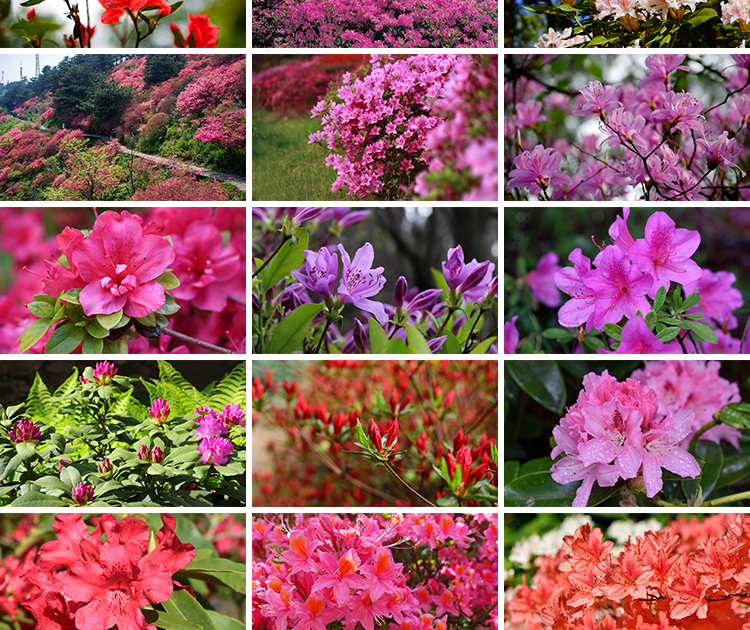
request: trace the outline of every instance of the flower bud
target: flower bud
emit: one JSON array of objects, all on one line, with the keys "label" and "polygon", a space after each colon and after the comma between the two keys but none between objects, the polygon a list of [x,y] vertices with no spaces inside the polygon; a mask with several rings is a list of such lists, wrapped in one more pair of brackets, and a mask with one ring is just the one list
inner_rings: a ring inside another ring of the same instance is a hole
[{"label": "flower bud", "polygon": [[447,465],[448,474],[450,479],[454,478],[456,470],[456,462],[454,456],[452,452],[448,452],[445,456],[445,460]]},{"label": "flower bud", "polygon": [[164,451],[159,447],[157,446],[152,449],[150,457],[152,462],[157,463],[161,463],[164,458]]},{"label": "flower bud", "polygon": [[353,336],[356,347],[363,353],[367,353],[368,348],[367,331],[365,327],[358,318],[354,318],[353,323]]},{"label": "flower bud", "polygon": [[150,449],[147,445],[143,444],[138,450],[137,457],[142,460],[147,462],[151,461]]},{"label": "flower bud", "polygon": [[77,506],[82,506],[90,502],[93,498],[94,494],[94,490],[93,486],[81,482],[72,489],[72,497]]},{"label": "flower bud", "polygon": [[406,279],[401,275],[396,282],[395,289],[394,302],[395,308],[402,308],[404,302],[406,298],[408,287]]},{"label": "flower bud", "polygon": [[113,466],[109,459],[105,458],[98,466],[97,469],[100,474],[111,476],[113,470]]},{"label": "flower bud", "polygon": [[379,453],[383,453],[382,444],[382,437],[379,428],[371,417],[369,428],[369,435],[371,446],[374,442],[375,447]]},{"label": "flower bud", "polygon": [[8,438],[15,443],[30,442],[34,442],[40,439],[41,433],[39,427],[26,418],[22,418],[13,428],[8,431]]},{"label": "flower bud", "polygon": [[165,423],[171,411],[168,402],[157,397],[152,403],[151,407],[148,412],[154,422],[161,426]]},{"label": "flower bud", "polygon": [[117,374],[117,370],[114,365],[106,361],[104,361],[96,364],[93,374],[94,380],[100,385],[107,385],[112,382],[113,378]]}]

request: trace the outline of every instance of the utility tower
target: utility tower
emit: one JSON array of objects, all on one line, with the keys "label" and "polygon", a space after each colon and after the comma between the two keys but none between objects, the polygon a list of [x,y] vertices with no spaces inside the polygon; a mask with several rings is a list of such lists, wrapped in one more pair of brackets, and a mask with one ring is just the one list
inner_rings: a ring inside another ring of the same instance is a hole
[{"label": "utility tower", "polygon": [[0,79],[0,85],[5,85],[4,75],[4,71],[2,71],[2,77]]},{"label": "utility tower", "polygon": [[38,78],[40,75],[40,55],[36,53],[35,58],[35,78]]},{"label": "utility tower", "polygon": [[20,80],[23,81],[23,76],[22,61],[20,61]]}]

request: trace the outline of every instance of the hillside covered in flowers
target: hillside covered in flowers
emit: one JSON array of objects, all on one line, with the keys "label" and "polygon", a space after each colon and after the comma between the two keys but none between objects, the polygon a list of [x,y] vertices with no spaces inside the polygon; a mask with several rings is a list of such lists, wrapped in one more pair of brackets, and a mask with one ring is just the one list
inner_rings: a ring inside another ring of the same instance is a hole
[{"label": "hillside covered in flowers", "polygon": [[[0,200],[182,200],[223,201],[245,198],[239,182],[245,178],[246,63],[243,55],[81,55],[69,57],[53,68],[47,65],[37,79],[9,84],[0,93]],[[218,171],[208,178],[194,167]]]}]

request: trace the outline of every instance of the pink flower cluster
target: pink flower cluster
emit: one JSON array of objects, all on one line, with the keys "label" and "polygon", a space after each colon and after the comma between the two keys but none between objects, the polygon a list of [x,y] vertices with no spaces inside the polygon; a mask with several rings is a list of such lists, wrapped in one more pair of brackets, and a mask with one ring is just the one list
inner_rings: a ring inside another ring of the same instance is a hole
[{"label": "pink flower cluster", "polygon": [[253,46],[258,47],[325,47],[397,48],[412,47],[448,48],[469,47],[495,47],[497,43],[497,2],[493,0],[381,0],[346,2],[339,0],[283,0],[273,3],[253,3]]},{"label": "pink flower cluster", "polygon": [[[450,185],[445,187],[445,198],[482,196],[485,188],[493,189],[493,168],[481,162],[483,158],[492,155],[496,120],[492,113],[493,73],[491,60],[469,55],[415,55],[401,60],[389,55],[373,55],[368,75],[360,78],[345,74],[335,100],[321,100],[312,111],[312,116],[321,118],[321,130],[311,134],[309,143],[318,143],[330,150],[325,163],[337,171],[338,176],[332,187],[333,192],[345,186],[349,196],[361,198],[373,193],[387,199],[400,198],[411,191],[417,174],[432,165],[433,171],[466,170],[472,183],[455,193]],[[469,85],[486,95],[488,102],[478,103],[476,94],[469,94]],[[432,192],[432,187],[423,180],[419,189]]]},{"label": "pink flower cluster", "polygon": [[[745,141],[750,102],[747,62],[744,56],[733,55],[730,63],[716,70],[722,95],[709,102],[700,101],[690,92],[674,90],[672,74],[679,70],[690,72],[683,55],[655,55],[645,59],[646,73],[636,84],[606,85],[595,79],[582,88],[575,99],[554,91],[534,80],[535,72],[544,73],[545,59],[540,57],[514,60],[515,65],[526,65],[524,76],[506,81],[506,171],[509,188],[525,188],[530,196],[564,200],[622,198],[637,192],[647,200],[676,200],[750,198],[750,189],[740,184],[746,174],[740,165],[747,156]],[[598,122],[598,134],[587,134],[576,120],[568,117],[569,125],[541,125],[547,118],[542,111],[560,110],[557,115],[580,117]],[[569,135],[564,129],[576,126]]]},{"label": "pink flower cluster", "polygon": [[648,497],[653,498],[662,488],[662,467],[683,477],[695,477],[702,472],[697,462],[685,449],[684,441],[691,435],[695,411],[667,404],[660,407],[656,392],[630,377],[621,384],[605,370],[601,375],[590,373],[583,378],[584,389],[580,393],[577,401],[553,430],[556,445],[552,451],[552,459],[566,455],[552,466],[552,479],[561,484],[583,481],[577,491],[572,507],[586,507],[595,481],[602,487],[613,487],[619,480],[630,480],[641,476]]},{"label": "pink flower cluster", "polygon": [[96,528],[90,533],[80,514],[63,514],[56,517],[52,526],[58,539],[42,544],[35,560],[28,557],[20,573],[21,579],[27,582],[26,597],[22,603],[33,615],[39,628],[78,630],[98,630],[116,625],[120,628],[132,630],[155,630],[155,626],[146,622],[142,608],[169,600],[175,586],[182,586],[173,579],[173,574],[188,565],[196,555],[194,547],[179,540],[174,531],[176,522],[173,516],[162,514],[163,527],[156,535],[156,546],[149,552],[149,529],[145,522],[128,516],[120,521],[113,515],[105,514],[95,518]]},{"label": "pink flower cluster", "polygon": [[201,441],[197,448],[201,455],[198,464],[222,465],[227,463],[229,455],[234,452],[234,447],[229,439],[222,437],[230,432],[232,426],[245,426],[245,413],[239,404],[229,404],[220,413],[210,407],[200,407],[195,410],[200,416],[195,434]]},{"label": "pink flower cluster", "polygon": [[[284,628],[323,630],[328,624],[339,621],[352,628],[359,623],[366,630],[372,630],[376,625],[393,630],[446,630],[460,619],[471,619],[478,630],[497,629],[497,598],[498,544],[497,515],[474,515],[469,520],[444,514],[413,514],[395,515],[388,519],[378,516],[359,515],[356,519],[323,514],[319,516],[290,514],[290,523],[282,525],[278,518],[257,519],[253,524],[253,626],[261,629]],[[419,563],[420,549],[436,559],[429,571]]]},{"label": "pink flower cluster", "polygon": [[[644,386],[652,389],[656,392],[659,414],[666,415],[669,406],[692,411],[695,415],[691,424],[691,435],[713,420],[713,415],[729,404],[741,401],[739,385],[719,376],[720,363],[716,361],[647,361],[644,369],[635,370],[631,376]],[[709,440],[718,443],[723,439],[739,450],[740,430],[722,423],[708,430],[701,435],[701,439]]]},{"label": "pink flower cluster", "polygon": [[217,116],[204,118],[199,129],[192,138],[201,142],[217,144],[228,149],[237,151],[244,150],[247,142],[246,127],[246,109],[242,108],[222,113]]}]

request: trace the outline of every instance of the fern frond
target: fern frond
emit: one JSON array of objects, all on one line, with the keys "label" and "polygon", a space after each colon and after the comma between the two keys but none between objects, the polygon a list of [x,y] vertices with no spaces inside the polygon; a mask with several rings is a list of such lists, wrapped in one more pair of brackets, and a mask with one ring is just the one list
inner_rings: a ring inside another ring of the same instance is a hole
[{"label": "fern frond", "polygon": [[241,404],[245,409],[247,397],[246,392],[246,361],[239,364],[228,374],[217,383],[213,387],[210,395],[208,404],[219,411],[227,405],[232,403]]},{"label": "fern frond", "polygon": [[34,380],[26,400],[26,411],[33,417],[35,416],[44,417],[48,416],[55,411],[51,401],[52,395],[46,385],[42,380],[38,372],[35,375]]}]

